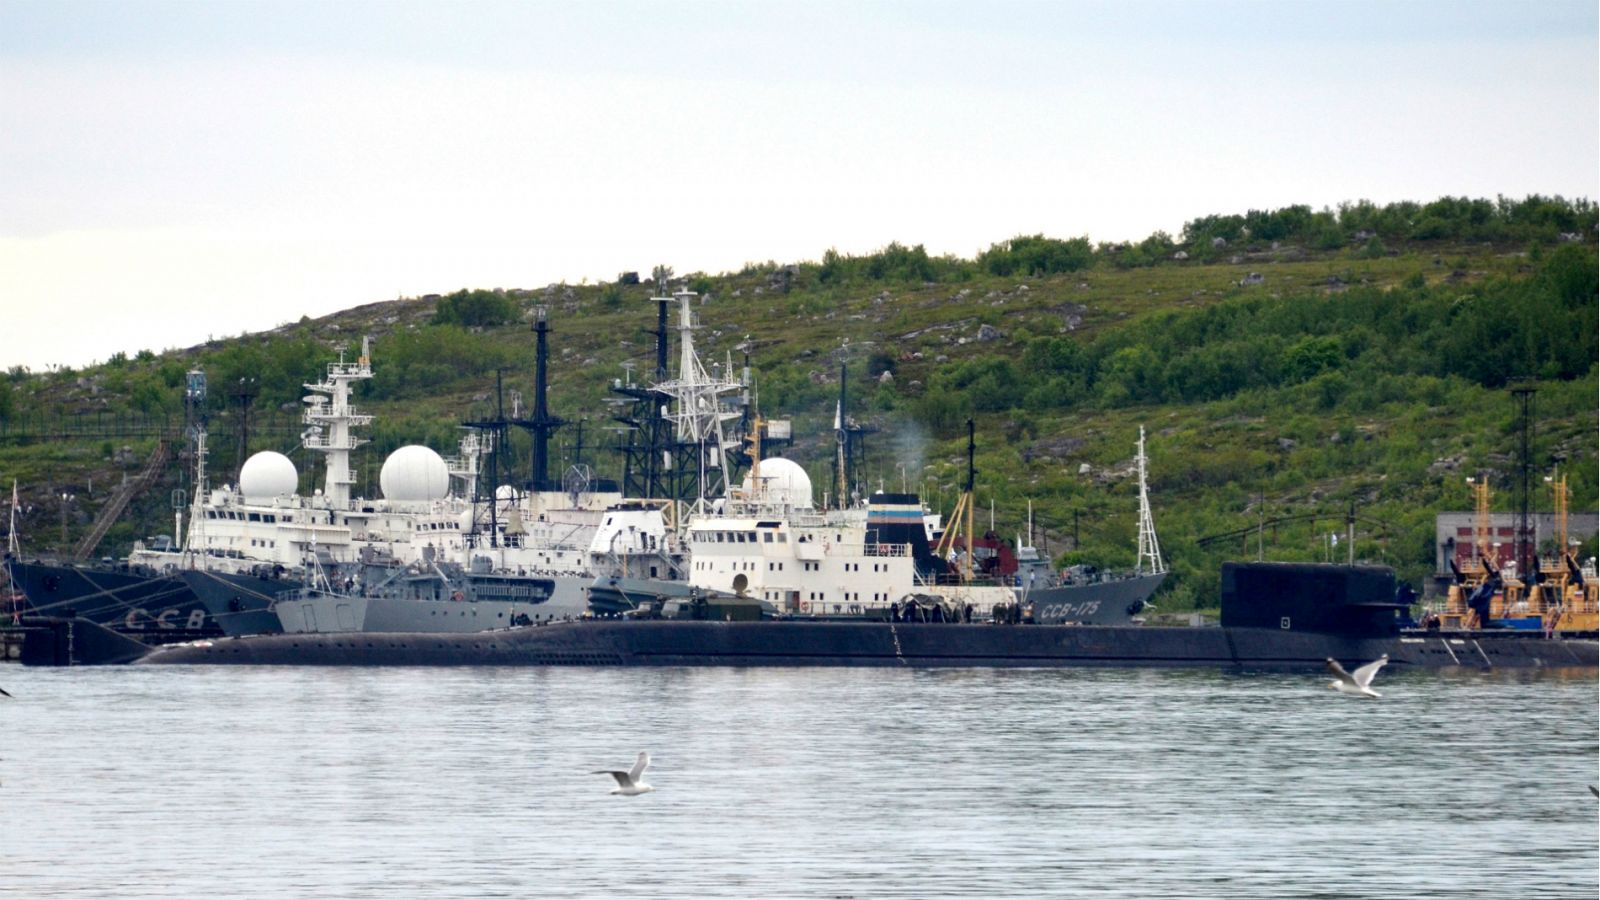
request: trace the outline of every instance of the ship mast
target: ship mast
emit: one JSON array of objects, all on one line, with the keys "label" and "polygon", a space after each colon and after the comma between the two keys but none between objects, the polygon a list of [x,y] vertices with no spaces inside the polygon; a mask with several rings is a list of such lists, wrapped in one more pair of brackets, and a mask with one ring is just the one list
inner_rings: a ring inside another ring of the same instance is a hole
[{"label": "ship mast", "polygon": [[845,417],[847,380],[845,363],[840,363],[840,386],[834,423],[836,444],[835,475],[835,489],[837,508],[842,510],[848,507],[848,436]]},{"label": "ship mast", "polygon": [[1569,550],[1569,503],[1570,493],[1566,475],[1558,473],[1555,477],[1547,477],[1546,481],[1551,483],[1552,487],[1558,545],[1558,556],[1564,559]]},{"label": "ship mast", "polygon": [[8,540],[8,555],[15,559],[21,557],[20,544],[17,532],[18,498],[18,486],[17,481],[14,477],[9,523]]},{"label": "ship mast", "polygon": [[535,380],[533,416],[529,419],[513,418],[510,423],[528,431],[532,439],[532,454],[529,491],[536,492],[559,489],[560,482],[552,484],[549,478],[549,441],[556,431],[567,422],[549,413],[547,398],[548,336],[550,329],[548,324],[546,307],[540,306],[535,308],[536,319],[534,329],[536,340]]},{"label": "ship mast", "polygon": [[[205,465],[207,454],[207,419],[204,408],[207,396],[207,381],[204,371],[195,368],[186,374],[185,405],[189,436],[193,442],[195,470],[192,492],[189,532],[183,546],[184,552],[205,554],[203,505],[206,491]],[[181,506],[176,514],[179,519],[174,539],[183,539]]]},{"label": "ship mast", "polygon": [[461,481],[460,496],[472,500],[477,499],[477,484],[481,466],[481,460],[493,444],[493,434],[469,428],[460,440],[460,455],[446,460],[448,475]]},{"label": "ship mast", "polygon": [[320,383],[303,385],[314,394],[305,397],[306,409],[302,420],[309,426],[301,442],[306,449],[326,454],[323,500],[329,508],[343,510],[349,508],[354,477],[349,460],[351,451],[368,441],[352,435],[350,428],[370,424],[372,416],[358,413],[350,404],[353,381],[371,379],[369,338],[363,336],[361,354],[356,363],[346,363],[341,347],[339,361],[328,365],[327,377]]},{"label": "ship mast", "polygon": [[964,500],[965,506],[965,551],[962,557],[962,573],[963,581],[969,583],[973,580],[974,539],[973,510],[975,491],[975,424],[973,419],[967,421],[969,436],[967,452],[968,461]]},{"label": "ship mast", "polygon": [[1487,476],[1468,477],[1466,481],[1474,497],[1475,516],[1473,552],[1474,562],[1480,562],[1496,572],[1499,568],[1498,554],[1491,552],[1490,538],[1492,534],[1490,516],[1490,497],[1491,491]]},{"label": "ship mast", "polygon": [[[1166,569],[1161,555],[1148,496],[1147,473],[1147,456],[1145,450],[1145,431],[1141,424],[1137,449],[1137,462],[1139,478],[1139,505],[1138,558],[1135,571],[1138,575],[1164,573]],[[1148,571],[1145,563],[1148,559]]]},{"label": "ship mast", "polygon": [[[709,498],[727,499],[730,490],[727,453],[729,446],[723,428],[724,423],[739,415],[725,408],[721,395],[740,390],[739,382],[711,377],[703,366],[694,347],[693,331],[696,327],[691,305],[696,293],[681,289],[673,295],[679,305],[680,362],[677,378],[657,384],[652,389],[673,399],[673,407],[666,415],[673,425],[680,472],[692,466],[697,488],[692,511],[703,513]],[[688,453],[694,453],[694,459],[683,458]]]}]

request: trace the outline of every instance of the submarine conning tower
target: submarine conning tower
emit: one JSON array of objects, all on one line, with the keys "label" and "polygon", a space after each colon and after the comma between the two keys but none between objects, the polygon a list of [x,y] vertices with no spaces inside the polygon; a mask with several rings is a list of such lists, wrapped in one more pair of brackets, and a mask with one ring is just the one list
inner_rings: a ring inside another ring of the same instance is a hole
[{"label": "submarine conning tower", "polygon": [[1228,627],[1304,631],[1359,637],[1390,636],[1400,631],[1399,614],[1408,604],[1396,602],[1396,582],[1394,569],[1382,566],[1347,566],[1310,563],[1228,562],[1221,567],[1221,626]]},{"label": "submarine conning tower", "polygon": [[879,544],[909,544],[918,574],[924,576],[946,574],[948,565],[933,553],[928,541],[923,509],[918,495],[913,493],[887,493],[879,491],[869,498],[867,521],[867,542]]}]

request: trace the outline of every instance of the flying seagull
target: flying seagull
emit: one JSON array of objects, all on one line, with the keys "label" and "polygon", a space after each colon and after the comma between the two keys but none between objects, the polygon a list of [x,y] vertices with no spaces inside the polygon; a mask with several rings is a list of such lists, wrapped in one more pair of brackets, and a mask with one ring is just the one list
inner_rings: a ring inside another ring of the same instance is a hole
[{"label": "flying seagull", "polygon": [[652,786],[641,780],[644,772],[651,762],[648,752],[640,752],[634,765],[631,770],[597,770],[589,774],[609,774],[617,781],[618,787],[609,792],[614,795],[634,796],[655,790]]},{"label": "flying seagull", "polygon": [[1389,655],[1385,654],[1378,659],[1357,668],[1353,673],[1347,672],[1337,660],[1329,657],[1326,661],[1327,668],[1338,679],[1329,683],[1329,687],[1345,694],[1378,699],[1381,695],[1369,687],[1378,670],[1388,663]]}]

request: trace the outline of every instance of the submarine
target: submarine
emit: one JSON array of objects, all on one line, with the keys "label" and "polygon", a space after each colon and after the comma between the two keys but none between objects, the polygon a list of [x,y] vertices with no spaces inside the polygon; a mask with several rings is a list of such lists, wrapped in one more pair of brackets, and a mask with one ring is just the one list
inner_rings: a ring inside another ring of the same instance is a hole
[{"label": "submarine", "polygon": [[1015,617],[979,622],[952,617],[930,621],[770,617],[745,598],[721,597],[672,604],[664,614],[648,618],[589,618],[471,633],[335,633],[263,635],[148,646],[84,620],[28,621],[21,662],[32,665],[557,666],[1195,667],[1274,670],[1320,669],[1330,657],[1350,665],[1387,655],[1395,669],[1595,668],[1600,662],[1600,644],[1593,635],[1567,636],[1520,629],[1441,630],[1401,627],[1405,603],[1396,599],[1394,572],[1387,567],[1276,563],[1226,563],[1222,570],[1222,617],[1220,626],[1107,626],[1032,624]]}]

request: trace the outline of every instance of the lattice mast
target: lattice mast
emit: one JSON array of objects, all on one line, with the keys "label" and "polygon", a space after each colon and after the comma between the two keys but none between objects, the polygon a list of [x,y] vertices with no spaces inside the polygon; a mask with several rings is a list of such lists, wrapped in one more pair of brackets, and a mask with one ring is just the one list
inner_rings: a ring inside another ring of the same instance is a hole
[{"label": "lattice mast", "polygon": [[703,366],[695,349],[693,333],[696,327],[691,305],[696,293],[682,289],[673,295],[679,306],[680,359],[677,378],[655,385],[654,390],[673,399],[667,417],[673,427],[677,470],[694,478],[697,486],[691,509],[703,513],[708,499],[727,499],[730,494],[728,451],[733,448],[726,436],[723,424],[740,416],[724,404],[722,395],[737,392],[743,387],[739,382],[711,376]]},{"label": "lattice mast", "polygon": [[1139,478],[1139,505],[1138,560],[1136,564],[1136,574],[1157,574],[1167,572],[1160,550],[1148,496],[1147,471],[1147,456],[1145,450],[1145,431],[1141,424],[1137,449],[1137,462]]},{"label": "lattice mast", "polygon": [[19,502],[18,485],[17,481],[14,477],[11,499],[7,554],[15,559],[20,558],[21,552],[17,526],[17,522]]},{"label": "lattice mast", "polygon": [[192,443],[194,470],[190,508],[189,531],[185,539],[181,520],[183,505],[180,501],[174,503],[176,522],[175,538],[183,541],[182,548],[187,552],[205,554],[203,505],[207,489],[206,476],[208,414],[206,410],[208,396],[207,379],[203,370],[195,369],[187,372],[185,387],[186,435]]}]

